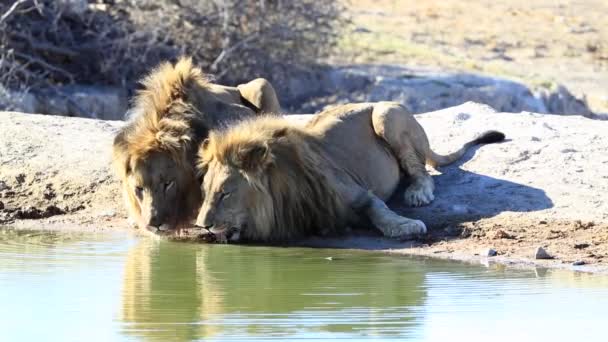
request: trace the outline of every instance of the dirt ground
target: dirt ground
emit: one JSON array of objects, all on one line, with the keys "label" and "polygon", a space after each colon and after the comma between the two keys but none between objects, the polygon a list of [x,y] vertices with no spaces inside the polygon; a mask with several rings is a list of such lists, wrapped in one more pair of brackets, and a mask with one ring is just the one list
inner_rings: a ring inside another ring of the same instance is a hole
[{"label": "dirt ground", "polygon": [[591,109],[597,113],[608,113],[608,26],[606,22],[608,2],[601,0],[538,0],[534,1],[520,0],[501,1],[481,0],[460,1],[456,0],[435,1],[395,0],[349,0],[348,4],[351,11],[353,27],[341,43],[341,53],[334,59],[335,63],[364,63],[401,64],[459,71],[476,72],[513,79],[537,87],[550,87],[557,83],[564,85],[577,96],[586,99]]}]

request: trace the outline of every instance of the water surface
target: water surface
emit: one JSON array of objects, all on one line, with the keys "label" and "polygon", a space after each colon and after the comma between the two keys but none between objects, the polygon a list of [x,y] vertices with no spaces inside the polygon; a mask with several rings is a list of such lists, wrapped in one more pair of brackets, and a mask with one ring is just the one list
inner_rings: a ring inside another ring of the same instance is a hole
[{"label": "water surface", "polygon": [[471,341],[522,341],[548,339],[555,341],[608,341],[608,277],[555,270],[518,270],[354,251],[319,249],[203,245],[139,239],[123,234],[107,235],[0,230],[0,341],[139,341],[343,339],[349,340],[440,341],[464,340]]}]

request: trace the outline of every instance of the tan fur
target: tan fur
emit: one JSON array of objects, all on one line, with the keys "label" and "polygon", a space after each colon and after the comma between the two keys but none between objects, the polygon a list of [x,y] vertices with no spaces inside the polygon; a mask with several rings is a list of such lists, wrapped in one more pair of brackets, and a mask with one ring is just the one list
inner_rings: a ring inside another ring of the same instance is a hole
[{"label": "tan fur", "polygon": [[[331,179],[324,176],[316,168],[321,162],[318,155],[314,151],[317,147],[313,137],[300,128],[290,126],[285,120],[274,117],[265,117],[254,121],[248,121],[246,125],[238,125],[224,136],[212,132],[208,144],[199,151],[200,162],[198,166],[200,170],[205,170],[213,163],[223,165],[239,173],[252,189],[245,198],[238,198],[251,209],[250,214],[252,221],[247,223],[253,228],[244,233],[244,238],[260,241],[282,241],[315,233],[332,234],[345,226],[346,208],[338,193],[334,192],[330,184]],[[231,187],[231,184],[224,183],[223,187]],[[210,195],[207,201],[214,196]]]},{"label": "tan fur", "polygon": [[[149,227],[154,213],[163,217],[152,220],[168,229],[187,223],[196,215],[196,209],[199,205],[200,195],[188,190],[199,187],[194,166],[196,147],[208,134],[209,130],[229,124],[234,121],[264,113],[276,113],[280,110],[273,87],[265,80],[259,79],[241,86],[247,89],[247,94],[242,94],[237,87],[227,87],[211,83],[209,78],[200,69],[193,66],[190,58],[182,58],[176,64],[164,63],[151,72],[142,82],[143,88],[137,95],[129,115],[130,122],[121,130],[114,140],[113,157],[116,170],[122,181],[125,201],[130,215],[140,227]],[[135,193],[135,187],[140,187],[151,197],[146,200],[138,198]],[[175,196],[167,196],[162,186],[177,189]]]},{"label": "tan fur", "polygon": [[[410,205],[418,205],[432,197],[432,180],[424,168],[425,161],[434,157],[423,129],[399,104],[386,102],[379,103],[342,105],[319,114],[304,127],[289,123],[284,119],[269,117],[247,120],[222,132],[212,133],[207,141],[200,147],[198,169],[206,174],[201,190],[205,197],[196,224],[205,227],[229,240],[284,241],[299,236],[337,231],[347,223],[358,220],[358,215],[366,218],[387,237],[401,238],[427,232],[423,222],[400,216],[390,210],[384,203],[394,192],[403,173],[412,179],[405,195]],[[495,136],[477,139],[475,143],[495,142],[505,137],[494,131]]]}]

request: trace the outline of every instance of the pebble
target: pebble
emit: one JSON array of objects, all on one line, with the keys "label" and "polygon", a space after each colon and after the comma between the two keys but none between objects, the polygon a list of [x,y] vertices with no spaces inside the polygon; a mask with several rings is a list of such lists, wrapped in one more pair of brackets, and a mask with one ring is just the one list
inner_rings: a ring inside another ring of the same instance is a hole
[{"label": "pebble", "polygon": [[111,218],[116,216],[116,212],[113,210],[109,210],[98,213],[99,218],[100,217],[107,218]]},{"label": "pebble", "polygon": [[544,248],[540,247],[539,247],[535,250],[534,257],[536,259],[553,259],[553,255],[552,257]]},{"label": "pebble", "polygon": [[5,207],[3,202],[1,200],[0,203],[0,210],[3,210],[4,208]]},{"label": "pebble", "polygon": [[572,263],[573,266],[578,266],[585,265],[586,263],[585,261],[579,260]]},{"label": "pebble", "polygon": [[498,229],[494,234],[493,238],[496,239],[513,239],[514,237],[514,236],[501,229]]},{"label": "pebble", "polygon": [[481,255],[484,256],[492,257],[497,255],[497,251],[496,250],[492,248],[489,248],[482,251]]}]

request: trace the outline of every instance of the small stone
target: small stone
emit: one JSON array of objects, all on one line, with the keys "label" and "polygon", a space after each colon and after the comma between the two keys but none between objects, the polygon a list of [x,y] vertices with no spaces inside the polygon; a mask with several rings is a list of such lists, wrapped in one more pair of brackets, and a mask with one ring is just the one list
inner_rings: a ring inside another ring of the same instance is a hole
[{"label": "small stone", "polygon": [[0,210],[3,210],[5,207],[3,202],[1,200],[0,202]]},{"label": "small stone", "polygon": [[465,214],[469,212],[467,205],[457,204],[453,205],[452,204],[451,210],[456,214]]},{"label": "small stone", "polygon": [[448,236],[453,237],[458,236],[461,234],[462,230],[460,227],[452,225],[450,225],[445,228],[444,229],[445,234]]},{"label": "small stone", "polygon": [[116,216],[116,212],[113,210],[106,210],[108,211],[101,212],[97,215],[100,217],[107,218],[111,218]]},{"label": "small stone", "polygon": [[513,239],[514,237],[514,236],[501,229],[498,229],[494,234],[493,238],[496,239]]},{"label": "small stone", "polygon": [[590,246],[590,244],[586,243],[577,243],[576,245],[575,243],[573,247],[576,249],[582,249],[586,248]]},{"label": "small stone", "polygon": [[538,247],[535,252],[534,254],[534,258],[537,259],[553,259],[553,255],[552,257],[544,248],[540,247]]},{"label": "small stone", "polygon": [[489,248],[482,251],[481,255],[484,256],[493,257],[497,255],[497,251],[496,250],[492,248]]},{"label": "small stone", "polygon": [[465,113],[462,112],[455,116],[455,121],[465,121],[469,119],[470,119],[471,115],[466,113]]},{"label": "small stone", "polygon": [[573,266],[578,266],[585,265],[586,263],[586,262],[582,260],[578,260],[572,263]]},{"label": "small stone", "polygon": [[16,176],[15,179],[17,183],[21,184],[25,182],[25,178],[26,178],[25,174],[20,174]]},{"label": "small stone", "polygon": [[333,257],[326,257],[325,260],[332,261],[333,259]]}]

